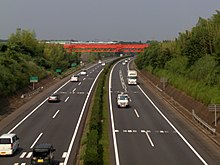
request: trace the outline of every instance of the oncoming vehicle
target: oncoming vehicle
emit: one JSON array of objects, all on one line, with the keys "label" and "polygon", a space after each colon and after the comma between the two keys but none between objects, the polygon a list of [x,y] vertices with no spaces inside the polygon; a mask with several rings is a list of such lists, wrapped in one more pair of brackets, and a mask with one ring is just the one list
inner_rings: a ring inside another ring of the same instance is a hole
[{"label": "oncoming vehicle", "polygon": [[129,98],[128,94],[126,94],[122,92],[123,93],[118,94],[116,101],[117,101],[117,106],[120,107],[129,107],[129,102],[130,98]]},{"label": "oncoming vehicle", "polygon": [[44,143],[46,144],[40,144],[34,147],[33,149],[33,153],[31,161],[31,165],[41,164],[46,165],[52,165],[54,162],[54,157],[53,153],[55,150],[51,144],[50,144]]},{"label": "oncoming vehicle", "polygon": [[124,62],[122,62],[122,65],[126,65],[126,63]]},{"label": "oncoming vehicle", "polygon": [[49,102],[59,102],[60,100],[60,96],[57,94],[53,94],[49,96],[48,101]]},{"label": "oncoming vehicle", "polygon": [[105,66],[105,62],[104,62],[100,65]]},{"label": "oncoming vehicle", "polygon": [[72,77],[71,75],[70,81],[73,82],[78,82],[79,80],[79,76],[77,75],[73,75]]},{"label": "oncoming vehicle", "polygon": [[81,71],[80,74],[81,75],[87,75],[87,71],[85,69]]},{"label": "oncoming vehicle", "polygon": [[0,136],[0,155],[13,155],[19,147],[19,139],[16,134],[4,134]]}]

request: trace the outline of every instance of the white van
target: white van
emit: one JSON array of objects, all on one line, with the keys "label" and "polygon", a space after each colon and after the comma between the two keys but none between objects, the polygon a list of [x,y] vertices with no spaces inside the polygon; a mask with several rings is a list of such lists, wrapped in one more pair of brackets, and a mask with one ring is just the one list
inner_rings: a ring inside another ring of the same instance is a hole
[{"label": "white van", "polygon": [[0,136],[0,155],[13,155],[15,151],[19,148],[19,139],[16,134],[4,134]]}]

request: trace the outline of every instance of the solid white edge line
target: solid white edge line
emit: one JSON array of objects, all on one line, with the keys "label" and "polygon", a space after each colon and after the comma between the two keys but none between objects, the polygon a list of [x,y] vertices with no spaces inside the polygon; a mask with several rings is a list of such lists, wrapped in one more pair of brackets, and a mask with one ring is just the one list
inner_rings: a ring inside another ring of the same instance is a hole
[{"label": "solid white edge line", "polygon": [[140,117],[136,109],[134,109],[134,111],[137,117],[139,118]]},{"label": "solid white edge line", "polygon": [[187,145],[200,160],[201,160],[203,164],[208,165],[208,164],[200,155],[192,146],[185,138],[178,130],[166,117],[154,103],[147,95],[142,89],[139,85],[137,85],[138,87],[145,96],[151,103],[159,113],[168,123],[175,131],[180,137]]},{"label": "solid white edge line", "polygon": [[32,149],[37,142],[43,134],[44,133],[40,133],[39,135],[31,146],[30,149]]},{"label": "solid white edge line", "polygon": [[104,69],[102,69],[97,76],[94,81],[90,89],[85,101],[81,112],[78,120],[77,123],[75,130],[70,143],[67,153],[64,163],[64,165],[67,165],[70,154],[71,151],[76,137],[81,121],[86,107],[86,105],[90,96],[92,90],[94,85],[95,85],[95,83],[97,80],[99,76],[102,72]]},{"label": "solid white edge line", "polygon": [[[16,125],[14,125],[16,126],[12,128],[8,133],[8,134],[11,133],[18,127],[29,117],[40,107],[49,99],[47,98],[43,101],[35,108],[27,115]],[[56,92],[58,91],[62,88],[68,83],[70,82],[70,80],[68,81],[55,91],[54,93],[58,93]]]},{"label": "solid white edge line", "polygon": [[112,68],[111,73],[110,71],[109,82],[109,100],[110,110],[110,114],[112,129],[112,133],[113,139],[114,149],[115,157],[116,165],[120,165],[119,156],[118,150],[116,137],[115,130],[114,120],[113,113],[112,104],[111,93],[112,83],[111,81],[112,77],[112,73],[116,65],[122,61],[120,61],[116,63]]},{"label": "solid white edge line", "polygon": [[150,137],[147,130],[146,132],[145,130],[145,133],[152,147],[154,147],[154,143],[153,143],[151,138]]},{"label": "solid white edge line", "polygon": [[60,111],[61,110],[57,110],[53,117],[53,120],[55,118]]}]

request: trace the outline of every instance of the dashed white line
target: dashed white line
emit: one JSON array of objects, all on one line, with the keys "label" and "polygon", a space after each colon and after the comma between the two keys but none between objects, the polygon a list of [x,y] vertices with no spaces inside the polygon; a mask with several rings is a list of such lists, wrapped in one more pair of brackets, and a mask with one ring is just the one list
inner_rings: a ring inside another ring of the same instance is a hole
[{"label": "dashed white line", "polygon": [[83,78],[84,81],[86,78]]},{"label": "dashed white line", "polygon": [[55,118],[60,111],[61,110],[56,110],[58,111],[54,114],[53,119]]},{"label": "dashed white line", "polygon": [[19,165],[19,163],[14,163],[14,165]]},{"label": "dashed white line", "polygon": [[23,152],[19,158],[24,158],[27,152]]},{"label": "dashed white line", "polygon": [[139,118],[140,117],[136,109],[134,109],[134,111],[137,117]]},{"label": "dashed white line", "polygon": [[80,83],[77,85],[81,85],[81,81]]},{"label": "dashed white line", "polygon": [[115,130],[115,132],[119,132],[119,130]]},{"label": "dashed white line", "polygon": [[62,158],[66,158],[67,154],[67,152],[65,152],[62,154]]},{"label": "dashed white line", "polygon": [[40,133],[36,140],[34,142],[31,146],[30,148],[32,149],[37,142],[43,134],[44,133]]},{"label": "dashed white line", "polygon": [[31,152],[29,152],[27,156],[26,157],[26,158],[30,158],[31,157],[33,153]]},{"label": "dashed white line", "polygon": [[148,131],[149,130],[145,131],[146,134],[150,143],[153,148],[154,146],[154,145],[149,135],[150,134],[148,133],[152,131]]},{"label": "dashed white line", "polygon": [[67,102],[69,98],[68,96],[65,100],[65,102]]},{"label": "dashed white line", "polygon": [[76,88],[73,89],[75,90],[71,91],[74,93],[76,90]]}]

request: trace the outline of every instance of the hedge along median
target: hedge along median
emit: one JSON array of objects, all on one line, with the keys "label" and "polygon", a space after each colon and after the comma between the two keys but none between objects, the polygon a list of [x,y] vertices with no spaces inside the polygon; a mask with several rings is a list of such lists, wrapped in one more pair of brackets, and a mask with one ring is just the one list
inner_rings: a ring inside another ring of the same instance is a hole
[{"label": "hedge along median", "polygon": [[108,83],[107,82],[107,75],[109,74],[109,70],[112,65],[117,61],[120,59],[118,59],[105,66],[105,68],[101,74],[98,80],[95,92],[95,94],[93,97],[91,106],[90,111],[88,114],[88,116],[83,137],[82,136],[80,151],[80,160],[79,164],[91,165],[95,165],[110,164],[109,151],[109,145],[108,124],[109,120],[108,111],[108,88],[106,87]]}]

